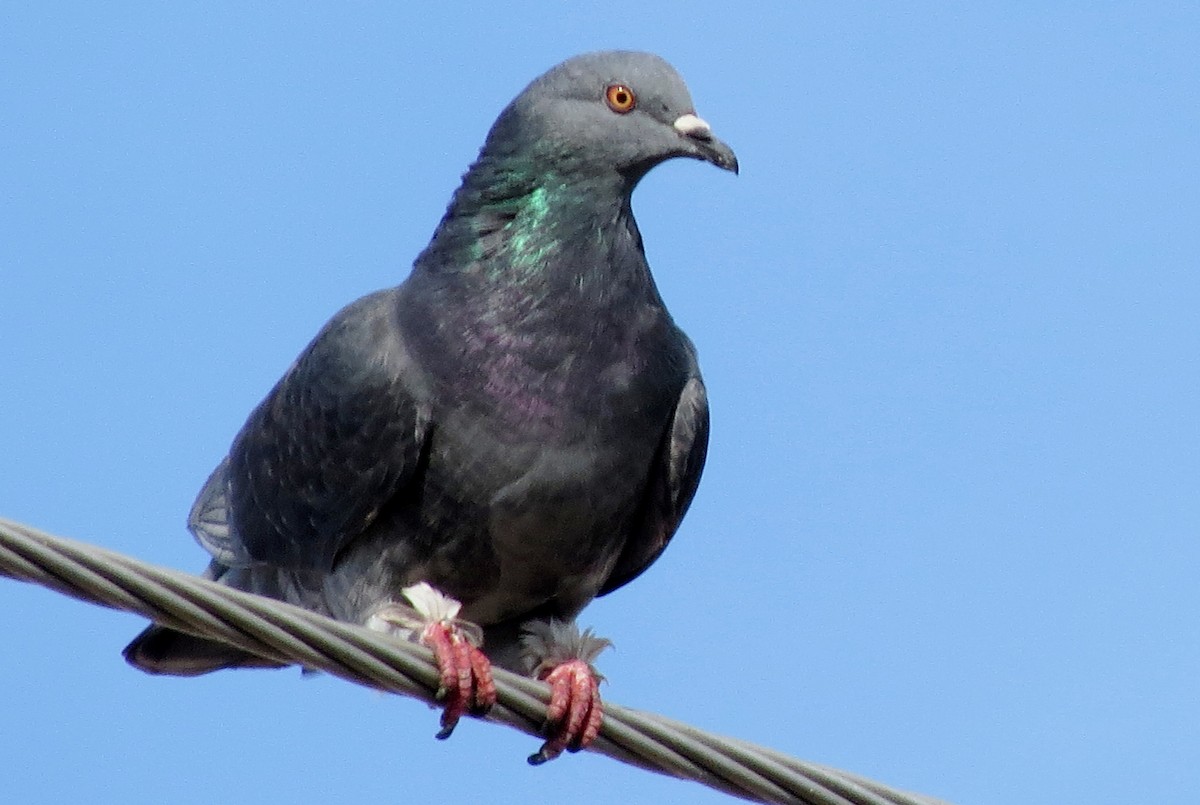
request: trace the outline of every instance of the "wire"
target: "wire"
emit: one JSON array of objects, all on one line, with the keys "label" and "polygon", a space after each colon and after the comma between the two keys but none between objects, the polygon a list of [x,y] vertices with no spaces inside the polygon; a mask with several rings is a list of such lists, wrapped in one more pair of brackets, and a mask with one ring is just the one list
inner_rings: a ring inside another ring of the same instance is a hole
[{"label": "wire", "polygon": [[[351,624],[339,622],[292,605],[231,589],[198,577],[140,562],[124,555],[52,535],[0,517],[0,575],[38,584],[84,601],[134,613],[179,630],[225,642],[265,658],[328,673],[378,690],[412,696],[432,704],[439,676],[429,649]],[[798,760],[754,744],[712,734],[673,720],[606,702],[601,737],[588,749],[648,770],[698,782],[732,795],[763,803],[800,803],[804,805],[947,805],[939,800],[900,791],[850,773]],[[487,718],[538,737],[550,693],[546,684],[495,668],[498,703]]]}]

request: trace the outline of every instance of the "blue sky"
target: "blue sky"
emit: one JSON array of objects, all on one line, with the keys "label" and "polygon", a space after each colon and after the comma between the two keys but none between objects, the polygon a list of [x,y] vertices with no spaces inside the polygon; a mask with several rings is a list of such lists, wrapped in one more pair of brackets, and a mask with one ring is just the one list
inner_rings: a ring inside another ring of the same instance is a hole
[{"label": "blue sky", "polygon": [[[701,491],[672,549],[639,581],[589,608],[582,619],[617,644],[602,660],[606,697],[962,804],[1171,801],[1200,788],[1200,423],[1200,146],[1200,10],[1193,4],[660,4],[529,3],[513,11],[399,10],[400,5],[83,4],[6,4],[0,22],[0,514],[176,568],[199,571],[205,559],[182,526],[193,497],[248,413],[319,326],[346,301],[402,279],[499,109],[535,75],[572,53],[614,46],[657,51],[687,78],[699,111],[740,154],[740,178],[688,161],[657,168],[633,199],[662,295],[699,348],[713,410],[713,439]],[[465,723],[449,742],[435,742],[436,716],[421,705],[293,671],[221,673],[197,680],[151,679],[125,667],[118,652],[142,621],[0,579],[3,790],[15,802],[306,802],[328,792],[347,802],[425,801],[723,802],[718,794],[584,755],[529,769],[530,739],[499,727]]]}]

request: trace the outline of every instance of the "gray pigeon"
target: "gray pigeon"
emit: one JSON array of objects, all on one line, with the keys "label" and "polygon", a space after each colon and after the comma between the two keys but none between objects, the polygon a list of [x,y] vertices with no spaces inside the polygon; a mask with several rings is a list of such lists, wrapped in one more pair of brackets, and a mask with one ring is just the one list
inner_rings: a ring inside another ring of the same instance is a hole
[{"label": "gray pigeon", "polygon": [[[501,113],[427,246],[402,285],[358,299],[333,317],[250,416],[193,506],[188,527],[213,558],[205,574],[219,582],[422,642],[433,649],[442,672],[442,738],[464,713],[481,714],[495,701],[490,662],[544,679],[554,688],[545,741],[534,764],[589,744],[601,725],[594,659],[607,642],[574,625],[587,603],[632,581],[660,555],[675,532],[697,488],[706,453],[709,414],[694,347],[668,314],[651,276],[630,204],[631,191],[652,167],[672,157],[695,157],[736,173],[737,157],[695,113],[687,88],[674,69],[657,55],[603,51],[568,59],[534,81]],[[128,662],[149,673],[183,675],[273,664],[222,644],[151,625],[124,650]]]}]

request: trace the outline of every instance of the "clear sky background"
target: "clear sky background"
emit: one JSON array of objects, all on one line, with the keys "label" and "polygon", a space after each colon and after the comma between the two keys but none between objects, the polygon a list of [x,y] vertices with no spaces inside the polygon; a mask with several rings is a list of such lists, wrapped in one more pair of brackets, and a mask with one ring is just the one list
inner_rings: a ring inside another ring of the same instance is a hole
[{"label": "clear sky background", "polygon": [[[348,300],[403,279],[499,109],[535,75],[573,53],[614,46],[657,51],[680,68],[702,114],[740,154],[741,177],[682,160],[653,171],[633,199],[662,295],[699,348],[713,408],[712,449],[699,495],[671,550],[639,581],[589,608],[581,619],[617,643],[602,661],[606,697],[962,804],[1185,801],[1200,788],[1200,233],[1200,8],[1194,3],[628,3],[611,0],[466,12],[371,4],[5,3],[0,18],[0,515],[177,568],[199,572],[206,558],[183,528],[193,497],[248,413],[324,321]],[[118,651],[144,622],[0,578],[0,799],[25,803],[380,802],[721,802],[724,796],[585,754],[532,770],[523,760],[537,742],[504,728],[465,722],[450,742],[435,742],[436,715],[420,704],[299,672],[227,672],[192,680],[149,678],[125,666]]]}]

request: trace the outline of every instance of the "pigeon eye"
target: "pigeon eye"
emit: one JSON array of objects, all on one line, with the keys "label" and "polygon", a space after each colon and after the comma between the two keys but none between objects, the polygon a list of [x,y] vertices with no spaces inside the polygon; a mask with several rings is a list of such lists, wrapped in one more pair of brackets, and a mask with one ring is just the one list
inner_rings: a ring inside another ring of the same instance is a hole
[{"label": "pigeon eye", "polygon": [[621,114],[625,114],[632,111],[636,105],[636,97],[633,91],[628,87],[622,84],[612,84],[607,87],[605,94],[606,101],[610,108],[615,112]]}]

